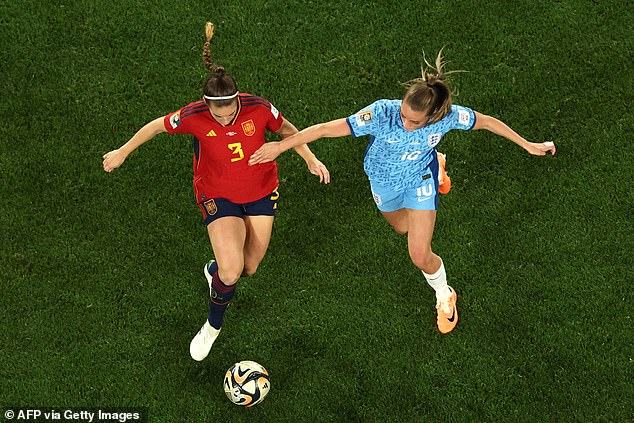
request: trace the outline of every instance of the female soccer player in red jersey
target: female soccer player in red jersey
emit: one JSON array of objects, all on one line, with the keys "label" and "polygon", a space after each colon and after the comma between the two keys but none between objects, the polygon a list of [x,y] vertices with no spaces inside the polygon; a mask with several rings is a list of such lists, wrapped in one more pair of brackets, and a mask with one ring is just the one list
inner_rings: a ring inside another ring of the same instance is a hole
[{"label": "female soccer player in red jersey", "polygon": [[[236,82],[224,69],[211,61],[210,41],[213,36],[214,25],[207,22],[203,58],[210,75],[205,84],[203,99],[189,104],[175,112],[156,119],[147,124],[120,148],[104,155],[103,167],[106,172],[111,172],[122,164],[128,155],[142,144],[162,132],[190,134],[194,136],[194,192],[208,231],[215,259],[205,265],[204,272],[210,288],[209,316],[207,320],[190,344],[190,355],[197,361],[203,360],[208,354],[221,329],[225,309],[234,296],[239,277],[253,275],[264,257],[270,240],[274,217],[279,197],[277,167],[274,161],[261,166],[248,166],[248,159],[265,141],[266,130],[277,132],[283,139],[299,131],[267,100],[249,94],[239,93]],[[329,171],[304,144],[294,150],[306,161],[310,173],[319,176],[321,182],[330,183]]]}]

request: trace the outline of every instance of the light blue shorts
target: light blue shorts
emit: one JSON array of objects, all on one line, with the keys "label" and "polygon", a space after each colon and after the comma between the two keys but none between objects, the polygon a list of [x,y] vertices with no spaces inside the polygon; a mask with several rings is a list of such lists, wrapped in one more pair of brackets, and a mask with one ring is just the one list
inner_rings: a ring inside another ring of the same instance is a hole
[{"label": "light blue shorts", "polygon": [[431,164],[421,174],[420,179],[420,183],[417,187],[396,191],[383,187],[370,181],[373,198],[379,210],[383,212],[391,212],[406,208],[416,210],[437,210],[438,196],[438,160],[433,160]]}]

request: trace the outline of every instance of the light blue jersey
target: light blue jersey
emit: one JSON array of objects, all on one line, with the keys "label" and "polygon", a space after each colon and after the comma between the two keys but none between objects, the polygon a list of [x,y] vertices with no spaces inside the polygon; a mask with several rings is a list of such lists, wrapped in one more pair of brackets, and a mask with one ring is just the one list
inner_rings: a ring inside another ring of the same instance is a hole
[{"label": "light blue jersey", "polygon": [[366,135],[371,136],[364,161],[364,169],[372,184],[395,192],[415,189],[421,186],[422,178],[427,178],[428,170],[436,155],[435,147],[446,133],[454,129],[471,130],[475,124],[475,112],[469,108],[453,105],[449,114],[437,123],[411,131],[405,130],[400,116],[401,100],[379,100],[346,119],[354,137]]}]

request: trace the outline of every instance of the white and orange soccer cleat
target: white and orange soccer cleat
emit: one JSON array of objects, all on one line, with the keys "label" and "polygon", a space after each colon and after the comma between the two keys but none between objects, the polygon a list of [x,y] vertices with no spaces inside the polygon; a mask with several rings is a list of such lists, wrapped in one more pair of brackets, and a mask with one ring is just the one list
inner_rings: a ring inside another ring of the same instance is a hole
[{"label": "white and orange soccer cleat", "polygon": [[439,185],[438,192],[441,194],[446,194],[450,192],[451,186],[451,180],[446,171],[446,155],[438,152],[437,154],[439,165]]},{"label": "white and orange soccer cleat", "polygon": [[451,294],[446,300],[438,301],[436,305],[437,313],[437,325],[440,332],[444,334],[451,332],[455,327],[458,321],[457,298],[457,294],[453,288],[449,287]]}]

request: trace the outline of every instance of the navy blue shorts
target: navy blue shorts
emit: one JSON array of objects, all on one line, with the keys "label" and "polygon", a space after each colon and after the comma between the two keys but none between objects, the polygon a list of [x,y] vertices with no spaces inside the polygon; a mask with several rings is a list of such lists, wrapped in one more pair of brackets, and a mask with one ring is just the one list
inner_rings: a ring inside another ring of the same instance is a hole
[{"label": "navy blue shorts", "polygon": [[258,200],[252,202],[241,204],[235,203],[223,198],[214,198],[205,200],[198,204],[202,213],[205,225],[208,225],[219,218],[229,216],[241,217],[246,216],[275,216],[278,200],[280,196],[277,187],[272,193]]}]

